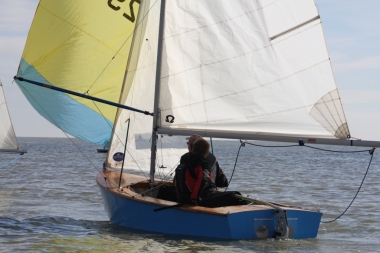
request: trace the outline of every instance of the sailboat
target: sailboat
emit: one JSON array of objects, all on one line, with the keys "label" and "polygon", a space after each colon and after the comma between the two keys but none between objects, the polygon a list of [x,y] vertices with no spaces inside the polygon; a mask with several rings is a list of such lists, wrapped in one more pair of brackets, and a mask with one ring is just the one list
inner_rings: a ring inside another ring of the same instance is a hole
[{"label": "sailboat", "polygon": [[3,87],[1,80],[0,81],[0,120],[1,118],[0,125],[0,152],[9,152],[22,154],[27,152],[27,150],[23,149],[20,148],[15,134],[9,114],[6,101],[5,98]]},{"label": "sailboat", "polygon": [[[86,97],[101,103],[106,103],[118,107],[115,120],[109,149],[103,169],[96,177],[107,213],[112,223],[132,228],[155,232],[191,236],[211,237],[224,239],[313,238],[317,236],[322,213],[317,210],[309,210],[284,204],[247,198],[251,204],[210,208],[201,206],[178,203],[161,196],[162,186],[174,186],[171,179],[182,155],[187,152],[184,137],[194,134],[215,138],[237,139],[320,144],[379,147],[379,142],[355,140],[351,138],[347,122],[333,73],[322,29],[321,20],[313,0],[265,0],[257,1],[235,0],[205,0],[189,1],[157,0],[141,0],[124,79],[118,104],[108,102],[96,97]],[[34,84],[39,91],[43,87],[79,96],[83,94],[61,89],[26,75],[21,67],[15,79],[22,88]],[[123,4],[131,7],[138,2],[132,0]],[[118,1],[109,1],[115,7]]]}]

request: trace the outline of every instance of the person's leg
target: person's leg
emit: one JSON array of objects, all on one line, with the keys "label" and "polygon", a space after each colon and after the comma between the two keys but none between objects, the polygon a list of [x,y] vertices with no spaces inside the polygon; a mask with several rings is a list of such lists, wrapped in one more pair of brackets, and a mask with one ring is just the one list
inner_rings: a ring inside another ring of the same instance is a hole
[{"label": "person's leg", "polygon": [[233,205],[244,205],[248,204],[247,201],[242,200],[237,197],[237,196],[242,195],[238,192],[232,191],[229,191],[225,192],[215,192],[210,194],[207,198],[203,199],[201,203],[200,204],[201,206],[210,207],[235,206]]},{"label": "person's leg", "polygon": [[158,191],[157,198],[170,201],[177,202],[177,194],[174,186],[164,185],[160,186],[160,187]]}]

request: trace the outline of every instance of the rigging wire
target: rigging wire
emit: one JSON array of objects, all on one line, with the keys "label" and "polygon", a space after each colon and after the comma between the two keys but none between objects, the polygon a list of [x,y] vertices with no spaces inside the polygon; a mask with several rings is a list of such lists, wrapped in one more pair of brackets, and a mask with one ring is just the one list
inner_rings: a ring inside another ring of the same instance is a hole
[{"label": "rigging wire", "polygon": [[368,152],[372,150],[368,150],[352,151],[341,151],[333,150],[323,149],[319,148],[306,145],[304,145],[304,146],[309,148],[318,150],[323,151],[331,152],[342,153],[353,153]]},{"label": "rigging wire", "polygon": [[[367,175],[372,161],[373,155],[375,148],[369,149],[371,150],[350,151],[340,151],[325,149],[313,147],[308,145],[304,145],[304,144],[305,143],[301,142],[297,145],[272,146],[255,144],[247,142],[242,142],[244,141],[240,140],[240,144],[234,166],[228,185],[231,183],[233,175],[235,171],[237,162],[241,148],[241,147],[245,147],[245,143],[246,144],[259,147],[267,147],[269,148],[274,147],[278,148],[293,147],[302,146],[300,147],[305,147],[321,151],[331,152],[346,153],[351,153],[368,152],[371,156],[367,169],[360,185],[354,197],[351,202],[347,207],[340,215],[333,219],[328,221],[321,221],[321,223],[330,223],[337,220],[338,219],[343,216],[350,207],[356,198],[362,186]],[[228,188],[228,186],[225,190],[225,192]]]},{"label": "rigging wire", "polygon": [[85,155],[81,149],[79,147],[73,140],[73,139],[69,137],[67,133],[60,127],[50,115],[43,107],[34,97],[33,95],[29,93],[27,89],[22,85],[19,86],[34,100],[34,101],[45,113],[50,119],[54,124],[56,126],[60,129],[63,133],[71,142],[79,151],[86,159],[92,166],[92,168],[96,170],[98,173],[102,173],[103,177],[104,175],[104,174],[102,170],[100,170],[94,165],[89,157]]},{"label": "rigging wire", "polygon": [[[31,93],[29,93],[27,89],[22,85],[19,86],[35,101],[35,102],[44,112],[50,119],[54,124],[56,126],[60,129],[63,133],[72,143],[80,152],[90,163],[95,170],[99,173],[100,173],[105,177],[103,170],[104,169],[99,170],[93,163],[89,157],[84,154],[78,145],[76,145],[74,141],[68,135],[56,122],[50,115],[43,107],[34,97]],[[128,154],[129,154],[133,161],[140,170],[145,178],[147,178],[147,177],[132,155],[128,150],[126,150]],[[113,186],[117,187],[117,183]],[[121,141],[119,142],[123,143],[125,142]],[[119,136],[117,136],[119,139],[120,140]]]},{"label": "rigging wire", "polygon": [[328,221],[321,221],[321,223],[330,223],[335,221],[344,215],[349,208],[352,204],[356,198],[363,184],[368,172],[372,161],[373,155],[375,148],[373,148],[370,152],[371,157],[366,171],[361,183],[354,197],[351,202],[347,207],[340,215],[333,219]]}]

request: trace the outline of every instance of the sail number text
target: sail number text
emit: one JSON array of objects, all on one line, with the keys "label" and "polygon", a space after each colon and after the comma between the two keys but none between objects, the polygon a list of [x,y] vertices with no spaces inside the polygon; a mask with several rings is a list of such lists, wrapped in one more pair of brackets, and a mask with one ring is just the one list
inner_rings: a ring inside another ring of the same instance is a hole
[{"label": "sail number text", "polygon": [[[129,4],[130,14],[124,13],[123,12],[123,16],[133,23],[135,22],[136,18],[135,19],[135,14],[133,9],[133,5],[135,2],[139,4],[140,4],[140,0],[129,0]],[[124,0],[108,0],[108,6],[115,11],[118,11],[122,8],[119,6],[112,3],[114,2],[118,2],[122,3],[126,1]]]}]

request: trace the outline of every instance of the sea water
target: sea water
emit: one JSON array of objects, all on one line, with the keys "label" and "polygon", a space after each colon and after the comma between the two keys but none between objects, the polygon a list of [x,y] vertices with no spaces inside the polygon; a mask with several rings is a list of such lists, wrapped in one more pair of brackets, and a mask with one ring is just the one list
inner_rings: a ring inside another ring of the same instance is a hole
[{"label": "sea water", "polygon": [[[354,202],[343,216],[331,223],[321,223],[317,238],[301,240],[288,239],[284,240],[267,239],[263,240],[222,240],[159,234],[134,230],[110,224],[104,208],[98,187],[95,182],[95,176],[101,169],[106,155],[96,151],[102,146],[86,143],[76,139],[52,138],[19,138],[19,145],[29,151],[12,163],[0,169],[0,252],[380,252],[380,150],[375,151],[372,162],[365,180]],[[239,141],[223,141],[213,140],[214,153],[226,175],[230,178],[235,168],[229,190],[237,190],[252,197],[306,208],[323,212],[323,221],[329,221],[340,215],[348,206],[356,194],[365,174],[371,157],[368,152],[358,153],[343,153],[320,151],[305,147],[261,147],[246,145],[240,149],[239,156],[235,167],[235,162],[240,145]],[[366,148],[328,146],[315,146],[338,151],[369,150]],[[0,153],[0,167],[16,158],[19,154],[8,154]],[[250,142],[262,145],[289,145],[285,143]]]}]

